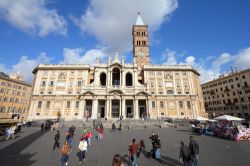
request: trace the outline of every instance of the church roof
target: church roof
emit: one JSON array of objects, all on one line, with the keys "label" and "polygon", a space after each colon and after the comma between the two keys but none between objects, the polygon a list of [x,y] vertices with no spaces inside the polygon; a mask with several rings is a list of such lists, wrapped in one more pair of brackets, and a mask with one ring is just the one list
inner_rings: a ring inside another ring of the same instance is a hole
[{"label": "church roof", "polygon": [[144,23],[141,17],[140,12],[138,12],[137,20],[136,21],[136,25],[144,25]]}]

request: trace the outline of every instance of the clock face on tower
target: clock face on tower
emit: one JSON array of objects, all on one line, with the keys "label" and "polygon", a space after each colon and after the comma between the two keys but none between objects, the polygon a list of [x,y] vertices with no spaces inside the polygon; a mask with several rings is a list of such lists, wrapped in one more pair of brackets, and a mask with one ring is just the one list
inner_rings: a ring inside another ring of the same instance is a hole
[{"label": "clock face on tower", "polygon": [[144,56],[144,53],[141,49],[138,54],[141,58],[142,57]]}]

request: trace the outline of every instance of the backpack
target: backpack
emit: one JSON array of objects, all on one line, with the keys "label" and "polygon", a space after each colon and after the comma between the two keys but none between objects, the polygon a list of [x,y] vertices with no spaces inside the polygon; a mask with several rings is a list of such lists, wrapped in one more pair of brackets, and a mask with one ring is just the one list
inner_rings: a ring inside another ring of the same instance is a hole
[{"label": "backpack", "polygon": [[190,149],[185,145],[184,144],[182,148],[183,156],[182,156],[185,160],[189,160],[191,155],[190,156],[191,152],[190,154]]},{"label": "backpack", "polygon": [[65,145],[63,145],[61,152],[63,154],[68,154],[69,150],[69,145],[67,144]]}]

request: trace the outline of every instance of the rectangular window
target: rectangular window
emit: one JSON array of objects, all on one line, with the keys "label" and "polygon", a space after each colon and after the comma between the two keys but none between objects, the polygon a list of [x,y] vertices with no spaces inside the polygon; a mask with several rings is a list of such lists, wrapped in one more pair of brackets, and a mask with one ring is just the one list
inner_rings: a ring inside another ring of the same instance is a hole
[{"label": "rectangular window", "polygon": [[67,108],[70,108],[70,101],[67,101]]},{"label": "rectangular window", "polygon": [[162,101],[160,101],[160,108],[164,108],[164,102]]},{"label": "rectangular window", "polygon": [[78,81],[77,84],[78,87],[81,87],[82,85],[82,81]]},{"label": "rectangular window", "polygon": [[46,106],[46,108],[49,108],[50,106],[50,101],[47,101]]},{"label": "rectangular window", "polygon": [[179,107],[182,108],[183,108],[183,102],[181,101],[179,101]]},{"label": "rectangular window", "polygon": [[42,81],[41,84],[42,87],[46,86],[46,81]]},{"label": "rectangular window", "polygon": [[177,87],[181,87],[181,83],[179,82],[177,82]]},{"label": "rectangular window", "polygon": [[159,81],[158,84],[159,87],[162,87],[162,82]]},{"label": "rectangular window", "polygon": [[184,82],[184,87],[187,88],[188,88],[188,82]]},{"label": "rectangular window", "polygon": [[50,81],[50,85],[49,83],[50,86],[54,86],[54,81]]},{"label": "rectangular window", "polygon": [[42,104],[42,101],[39,101],[38,104],[38,108],[41,108]]},{"label": "rectangular window", "polygon": [[157,107],[155,105],[155,101],[152,101],[152,108],[153,108]]},{"label": "rectangular window", "polygon": [[191,109],[191,102],[189,101],[187,101],[187,105],[188,109]]},{"label": "rectangular window", "polygon": [[75,106],[75,108],[79,108],[79,101],[76,101]]},{"label": "rectangular window", "polygon": [[154,82],[151,82],[150,85],[152,87],[154,87]]}]

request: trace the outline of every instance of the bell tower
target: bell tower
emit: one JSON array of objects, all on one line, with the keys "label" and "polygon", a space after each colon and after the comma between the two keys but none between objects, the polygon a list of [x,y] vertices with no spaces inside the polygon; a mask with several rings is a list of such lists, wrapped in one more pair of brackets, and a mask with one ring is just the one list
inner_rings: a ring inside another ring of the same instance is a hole
[{"label": "bell tower", "polygon": [[138,13],[137,20],[135,25],[133,25],[133,33],[132,31],[133,39],[133,51],[134,57],[138,66],[142,68],[145,64],[149,64],[149,58],[148,33],[148,26],[144,24],[144,23],[139,12]]}]

